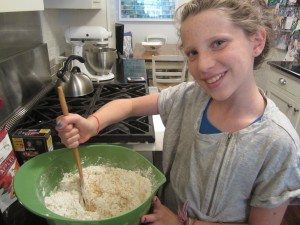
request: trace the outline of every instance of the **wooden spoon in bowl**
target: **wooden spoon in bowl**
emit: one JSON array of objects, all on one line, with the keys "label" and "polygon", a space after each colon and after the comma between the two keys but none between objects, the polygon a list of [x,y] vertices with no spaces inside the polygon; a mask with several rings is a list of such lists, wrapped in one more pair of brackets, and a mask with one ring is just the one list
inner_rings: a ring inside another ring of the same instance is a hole
[{"label": "wooden spoon in bowl", "polygon": [[[90,205],[88,200],[86,196],[87,191],[85,189],[83,175],[81,161],[79,153],[78,148],[75,148],[73,149],[76,160],[78,170],[80,179],[81,193],[83,204],[87,211],[88,210],[89,212],[90,208]],[[63,90],[61,86],[58,86],[58,93],[59,99],[63,114],[65,116],[69,114],[68,109]]]}]

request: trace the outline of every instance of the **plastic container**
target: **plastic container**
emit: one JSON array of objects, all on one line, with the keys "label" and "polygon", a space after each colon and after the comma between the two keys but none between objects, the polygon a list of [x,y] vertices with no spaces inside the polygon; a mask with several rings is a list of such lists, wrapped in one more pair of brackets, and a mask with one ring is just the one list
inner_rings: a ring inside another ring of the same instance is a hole
[{"label": "plastic container", "polygon": [[151,169],[153,176],[151,180],[153,187],[151,195],[140,205],[132,210],[112,218],[100,220],[79,220],[66,218],[56,214],[47,209],[44,205],[44,196],[47,196],[57,185],[63,177],[63,173],[77,170],[76,163],[73,151],[68,149],[60,149],[45,153],[37,156],[28,161],[20,168],[16,174],[14,182],[14,186],[17,197],[20,203],[31,212],[46,219],[49,224],[54,225],[64,225],[68,224],[77,225],[117,225],[136,225],[140,224],[140,218],[149,211],[152,199],[160,187],[166,180],[165,176],[145,158],[141,155],[133,150],[124,147],[111,145],[87,145],[79,148],[79,152],[82,162],[83,167],[105,163],[109,163],[114,166],[129,170],[146,170]]}]

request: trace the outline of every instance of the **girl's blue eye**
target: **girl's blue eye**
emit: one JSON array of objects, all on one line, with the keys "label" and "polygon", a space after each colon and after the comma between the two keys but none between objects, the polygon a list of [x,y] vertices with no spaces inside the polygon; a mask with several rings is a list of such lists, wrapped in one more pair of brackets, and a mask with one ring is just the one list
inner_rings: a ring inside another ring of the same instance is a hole
[{"label": "girl's blue eye", "polygon": [[224,40],[218,40],[214,42],[213,43],[213,47],[218,47],[222,46],[225,42]]},{"label": "girl's blue eye", "polygon": [[186,53],[186,57],[187,55],[188,59],[192,59],[193,58],[198,54],[196,50],[192,50],[187,52]]}]

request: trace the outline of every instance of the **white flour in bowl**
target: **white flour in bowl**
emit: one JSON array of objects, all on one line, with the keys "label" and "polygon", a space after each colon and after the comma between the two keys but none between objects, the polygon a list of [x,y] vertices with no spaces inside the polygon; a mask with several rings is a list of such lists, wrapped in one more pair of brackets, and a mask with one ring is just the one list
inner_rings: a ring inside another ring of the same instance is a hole
[{"label": "white flour in bowl", "polygon": [[96,220],[113,217],[132,209],[143,203],[150,194],[152,189],[151,180],[143,176],[138,172],[132,171],[106,166],[90,166],[83,169],[83,173],[86,192],[86,196],[90,202],[91,207],[88,212],[80,203],[81,193],[80,182],[78,173],[74,174],[66,173],[56,189],[48,196],[44,200],[47,208],[57,214],[70,218],[84,220]]}]

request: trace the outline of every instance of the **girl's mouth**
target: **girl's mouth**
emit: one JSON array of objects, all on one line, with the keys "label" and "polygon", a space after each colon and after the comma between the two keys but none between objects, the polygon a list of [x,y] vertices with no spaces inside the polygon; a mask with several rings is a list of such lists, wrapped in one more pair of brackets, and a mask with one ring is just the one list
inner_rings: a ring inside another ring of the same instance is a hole
[{"label": "girl's mouth", "polygon": [[218,75],[211,78],[205,81],[209,84],[211,84],[217,81],[226,74],[224,73],[222,73]]}]

